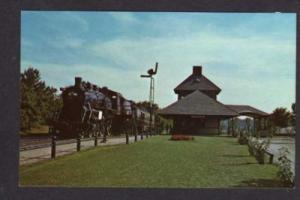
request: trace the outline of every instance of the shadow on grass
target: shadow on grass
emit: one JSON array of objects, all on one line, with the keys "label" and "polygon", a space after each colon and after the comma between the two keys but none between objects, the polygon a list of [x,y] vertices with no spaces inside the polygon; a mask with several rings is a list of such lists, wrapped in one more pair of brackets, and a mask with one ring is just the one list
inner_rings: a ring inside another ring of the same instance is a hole
[{"label": "shadow on grass", "polygon": [[288,187],[284,185],[280,180],[266,179],[249,179],[251,180],[243,181],[238,185],[233,187]]},{"label": "shadow on grass", "polygon": [[236,155],[230,154],[226,154],[224,155],[220,155],[220,157],[228,157],[237,158],[250,157],[250,155]]},{"label": "shadow on grass", "polygon": [[245,163],[239,163],[225,164],[222,165],[226,166],[241,166],[248,165],[259,164],[256,162],[247,162]]},{"label": "shadow on grass", "polygon": [[232,136],[230,140],[226,140],[226,144],[230,145],[239,146],[244,146],[238,143],[238,139],[236,138],[232,138]]},{"label": "shadow on grass", "polygon": [[21,133],[20,136],[20,138],[25,139],[38,139],[42,137],[43,138],[50,138],[51,135],[47,133],[33,133],[35,134],[27,133]]}]

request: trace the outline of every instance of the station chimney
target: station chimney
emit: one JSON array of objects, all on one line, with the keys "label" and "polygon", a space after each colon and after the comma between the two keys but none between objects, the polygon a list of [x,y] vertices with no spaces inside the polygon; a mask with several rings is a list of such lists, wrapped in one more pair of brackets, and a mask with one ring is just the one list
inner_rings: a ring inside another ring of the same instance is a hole
[{"label": "station chimney", "polygon": [[193,66],[193,75],[200,76],[202,75],[202,66]]}]

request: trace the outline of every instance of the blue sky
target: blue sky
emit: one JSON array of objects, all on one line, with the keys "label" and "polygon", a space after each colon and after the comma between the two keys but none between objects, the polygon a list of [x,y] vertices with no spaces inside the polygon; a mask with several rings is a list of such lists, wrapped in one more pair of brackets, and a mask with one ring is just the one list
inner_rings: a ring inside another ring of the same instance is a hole
[{"label": "blue sky", "polygon": [[172,90],[192,72],[192,65],[203,65],[203,74],[220,87],[222,90],[217,99],[225,104],[248,104],[268,112],[272,111],[277,107],[286,107],[290,109],[291,103],[295,101],[296,34],[296,14],[271,13],[267,14],[233,13],[175,13],[167,12],[163,13],[143,12],[86,12],[22,11],[21,18],[21,71],[31,66],[40,70],[43,79],[48,84],[57,88],[73,84],[75,76],[80,76],[84,79],[101,86],[107,86],[112,89],[121,92],[125,97],[136,101],[147,100],[149,92],[149,80],[138,77],[159,61],[159,69],[156,79],[155,101],[162,108],[178,99]]}]

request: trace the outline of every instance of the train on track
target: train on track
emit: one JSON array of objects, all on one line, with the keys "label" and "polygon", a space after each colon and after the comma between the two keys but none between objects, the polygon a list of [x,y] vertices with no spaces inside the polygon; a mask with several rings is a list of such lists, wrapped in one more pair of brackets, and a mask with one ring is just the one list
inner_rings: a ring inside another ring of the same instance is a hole
[{"label": "train on track", "polygon": [[75,84],[71,86],[60,88],[62,92],[63,108],[56,113],[53,122],[53,129],[59,138],[89,137],[96,136],[108,136],[114,133],[134,132],[139,133],[150,131],[150,122],[151,124],[150,114],[145,107],[137,105],[134,101],[126,99],[121,93],[112,90],[102,86],[102,88],[88,82],[84,82],[81,77],[75,77]]}]

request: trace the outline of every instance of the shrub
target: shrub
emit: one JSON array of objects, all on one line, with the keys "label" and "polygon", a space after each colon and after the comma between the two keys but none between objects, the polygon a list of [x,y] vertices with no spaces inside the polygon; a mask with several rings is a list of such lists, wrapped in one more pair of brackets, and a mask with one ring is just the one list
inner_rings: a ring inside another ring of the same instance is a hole
[{"label": "shrub", "polygon": [[253,137],[249,139],[248,144],[248,150],[250,154],[251,155],[255,156],[255,157],[259,164],[264,164],[265,156],[265,152],[269,145],[270,141],[271,140],[259,140]]},{"label": "shrub", "polygon": [[279,165],[279,170],[277,173],[277,175],[283,183],[284,185],[289,186],[293,186],[294,184],[294,174],[292,170],[292,164],[291,160],[289,160],[287,156],[290,152],[289,151],[286,147],[282,147],[281,149],[280,147],[280,155],[278,159],[279,161],[278,167]]},{"label": "shrub", "polygon": [[248,151],[251,156],[254,156],[254,151],[253,147],[248,144]]},{"label": "shrub", "polygon": [[255,156],[255,147],[254,149],[255,138],[251,137],[248,139],[248,150],[250,155]]},{"label": "shrub", "polygon": [[173,134],[170,139],[171,140],[177,141],[184,140],[194,140],[194,137],[186,135]]},{"label": "shrub", "polygon": [[242,136],[244,137],[240,137],[238,138],[238,142],[240,145],[244,145],[248,143],[248,141],[247,137],[246,137]]},{"label": "shrub", "polygon": [[241,132],[239,138],[238,139],[238,143],[242,145],[248,144],[248,139],[245,134],[242,133],[244,132]]}]

